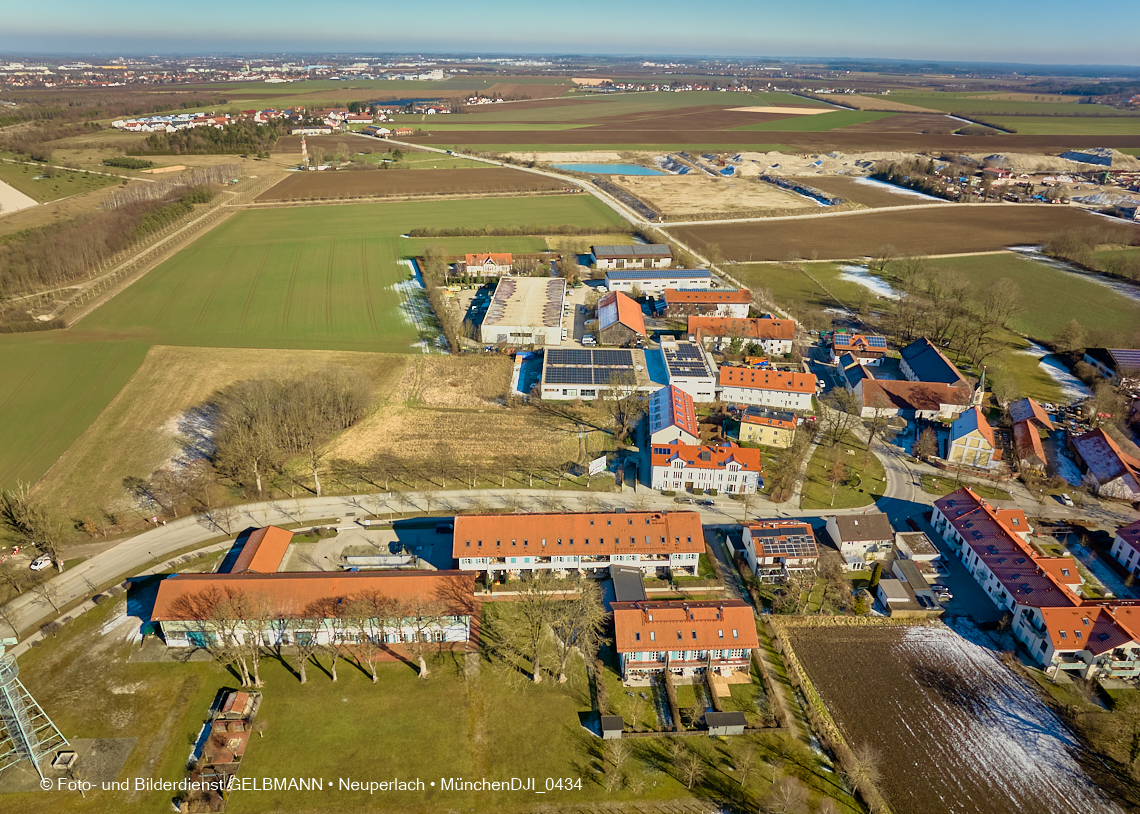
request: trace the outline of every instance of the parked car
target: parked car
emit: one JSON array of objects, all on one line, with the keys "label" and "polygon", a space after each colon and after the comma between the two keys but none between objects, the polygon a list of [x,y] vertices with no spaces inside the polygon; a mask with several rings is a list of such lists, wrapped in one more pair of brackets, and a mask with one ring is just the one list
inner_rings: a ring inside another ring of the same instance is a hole
[{"label": "parked car", "polygon": [[695,502],[692,498],[682,497],[675,497],[674,500],[675,503],[684,504],[691,504]]},{"label": "parked car", "polygon": [[1068,493],[1062,493],[1059,497],[1060,502],[1064,505],[1068,507],[1073,507],[1075,504],[1071,497]]},{"label": "parked car", "polygon": [[929,586],[931,591],[936,593],[947,592],[950,590],[946,585],[938,583],[934,583]]},{"label": "parked car", "polygon": [[709,507],[715,506],[714,501],[706,499],[704,500],[697,501],[698,505]]},{"label": "parked car", "polygon": [[949,601],[953,599],[953,594],[947,590],[943,592],[936,592],[936,596],[942,601],[945,602]]},{"label": "parked car", "polygon": [[34,559],[30,564],[30,569],[34,571],[39,571],[43,570],[51,565],[52,560],[49,554],[43,554]]}]

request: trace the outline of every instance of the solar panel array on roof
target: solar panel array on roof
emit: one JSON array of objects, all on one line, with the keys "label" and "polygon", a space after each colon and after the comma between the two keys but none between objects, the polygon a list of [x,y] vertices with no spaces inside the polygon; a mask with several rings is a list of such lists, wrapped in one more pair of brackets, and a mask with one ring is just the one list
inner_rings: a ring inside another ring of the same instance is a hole
[{"label": "solar panel array on roof", "polygon": [[547,384],[608,385],[614,376],[632,372],[634,368],[633,352],[629,350],[552,348],[546,351],[544,369],[544,377]]},{"label": "solar panel array on roof", "polygon": [[662,347],[662,352],[671,376],[691,378],[709,377],[713,375],[703,355],[695,345],[690,343],[678,343],[674,346]]},{"label": "solar panel array on roof", "polygon": [[711,279],[711,274],[708,270],[698,269],[628,269],[624,270],[610,270],[606,272],[608,278],[614,280],[639,280],[676,278],[681,279]]},{"label": "solar panel array on roof", "polygon": [[865,338],[868,346],[874,348],[886,348],[887,346],[886,338],[879,336],[869,336]]},{"label": "solar panel array on roof", "polygon": [[1117,371],[1127,371],[1140,370],[1140,349],[1131,349],[1111,348],[1107,350],[1117,364]]}]

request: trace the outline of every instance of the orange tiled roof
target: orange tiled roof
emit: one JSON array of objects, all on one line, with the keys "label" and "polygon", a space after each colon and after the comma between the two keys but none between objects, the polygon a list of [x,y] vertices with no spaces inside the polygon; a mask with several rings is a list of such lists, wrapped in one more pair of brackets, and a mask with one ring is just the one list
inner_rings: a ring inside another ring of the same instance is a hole
[{"label": "orange tiled roof", "polygon": [[715,336],[738,336],[743,340],[793,340],[795,335],[795,325],[794,320],[754,318],[735,318],[700,316],[689,316],[688,321],[688,333]]},{"label": "orange tiled roof", "polygon": [[708,601],[647,601],[612,603],[615,632],[615,645],[618,652],[725,649],[754,649],[759,646],[754,615],[750,606],[739,600]]},{"label": "orange tiled roof", "polygon": [[468,615],[473,612],[474,573],[455,571],[373,571],[369,572],[310,572],[263,574],[180,574],[169,577],[160,582],[151,618],[156,621],[199,619],[196,614],[226,596],[242,593],[266,597],[270,600],[275,618],[302,618],[310,605],[338,598],[348,598],[373,591],[394,599],[406,599],[417,597],[442,599],[458,615]]},{"label": "orange tiled roof", "polygon": [[[598,303],[599,328],[603,330],[617,323],[624,325],[639,334],[646,335],[646,330],[643,316],[640,305],[632,298],[621,292],[609,292]],[[603,310],[606,310],[610,321],[604,321]],[[615,309],[611,315],[607,312],[609,308]]]},{"label": "orange tiled roof", "polygon": [[268,526],[253,531],[247,538],[233,566],[229,569],[229,573],[238,574],[248,572],[267,574],[277,572],[285,555],[294,532],[274,526]]},{"label": "orange tiled roof", "polygon": [[1046,455],[1038,429],[1032,421],[1019,421],[1013,425],[1013,433],[1015,442],[1020,458],[1024,460],[1031,460],[1035,458],[1043,463],[1047,461]]},{"label": "orange tiled roof", "polygon": [[690,394],[673,385],[669,385],[657,391],[650,397],[650,410],[661,409],[662,428],[674,426],[699,439],[700,431],[693,398]]},{"label": "orange tiled roof", "polygon": [[795,421],[755,413],[748,411],[741,415],[741,422],[744,423],[761,425],[784,429],[794,430],[796,425]]},{"label": "orange tiled roof", "polygon": [[1043,408],[1032,398],[1026,397],[1010,403],[1008,411],[1012,421],[1015,425],[1022,422],[1033,421],[1037,422],[1046,429],[1051,430],[1055,429],[1051,420]]},{"label": "orange tiled roof", "polygon": [[690,303],[709,304],[751,304],[751,292],[747,289],[732,290],[716,289],[705,290],[665,289],[663,296],[666,304],[686,304]]},{"label": "orange tiled roof", "polygon": [[722,366],[719,370],[719,378],[721,387],[741,387],[785,392],[816,393],[816,375],[770,369],[761,369],[733,366]]},{"label": "orange tiled roof", "polygon": [[512,253],[478,253],[474,254],[467,254],[465,260],[467,266],[483,266],[488,264],[497,266],[510,265],[514,262]]},{"label": "orange tiled roof", "polygon": [[934,382],[919,382],[887,380],[863,379],[861,385],[864,406],[882,409],[893,409],[935,411],[941,410],[941,404],[963,405],[969,402],[970,396],[968,389]]},{"label": "orange tiled roof", "polygon": [[685,468],[692,469],[725,470],[730,462],[738,464],[742,471],[761,472],[761,453],[759,449],[744,448],[731,444],[713,447],[690,445],[675,442],[668,445],[652,446],[651,466],[669,467],[678,458],[685,462]]},{"label": "orange tiled roof", "polygon": [[665,554],[703,552],[705,547],[700,515],[692,511],[649,512],[477,514],[456,516],[454,523],[453,553],[456,558],[495,556],[607,555],[630,553]]},{"label": "orange tiled roof", "polygon": [[1117,623],[1112,609],[1104,606],[1079,606],[1064,608],[1042,608],[1041,612],[1055,650],[1068,651],[1087,650],[1095,656],[1136,640],[1132,633]]}]

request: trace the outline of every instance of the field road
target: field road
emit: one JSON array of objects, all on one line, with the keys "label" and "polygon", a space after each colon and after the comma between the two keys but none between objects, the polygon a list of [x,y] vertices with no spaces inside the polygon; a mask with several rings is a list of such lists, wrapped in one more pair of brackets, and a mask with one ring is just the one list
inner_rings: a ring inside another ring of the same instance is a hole
[{"label": "field road", "polygon": [[814,212],[807,214],[760,218],[736,218],[705,220],[674,221],[656,224],[658,228],[667,229],[673,227],[700,225],[716,225],[738,223],[794,221],[800,220],[857,216],[877,213],[881,214],[885,211],[893,212],[920,209],[926,210],[947,209],[951,208],[956,210],[968,207],[987,207],[992,208],[1001,206],[1018,208],[1043,207],[1055,209],[1058,205],[1045,203],[1019,203],[1015,204],[985,203],[947,203],[910,204],[895,206],[841,211],[837,212]]}]

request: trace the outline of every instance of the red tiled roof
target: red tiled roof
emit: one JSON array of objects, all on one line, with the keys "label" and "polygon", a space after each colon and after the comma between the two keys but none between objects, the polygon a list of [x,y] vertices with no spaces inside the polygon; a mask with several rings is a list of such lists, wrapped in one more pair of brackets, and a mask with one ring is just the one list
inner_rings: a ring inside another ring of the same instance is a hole
[{"label": "red tiled roof", "polygon": [[1055,650],[1074,651],[1086,650],[1096,656],[1136,640],[1132,634],[1117,623],[1111,608],[1092,606],[1065,608],[1042,608],[1041,612]]},{"label": "red tiled roof", "polygon": [[249,572],[268,574],[277,572],[285,555],[294,532],[273,526],[256,529],[247,538],[233,566],[229,569],[229,573],[238,574]]},{"label": "red tiled roof", "polygon": [[1036,421],[1044,428],[1050,430],[1056,429],[1045,410],[1033,399],[1026,397],[1013,402],[1009,405],[1008,410],[1011,420],[1015,424],[1022,422]]},{"label": "red tiled roof", "polygon": [[992,448],[996,448],[993,430],[979,407],[975,406],[963,412],[959,419],[963,418],[973,422],[973,424],[990,446]]},{"label": "red tiled roof", "polygon": [[160,582],[151,618],[156,621],[194,619],[197,611],[228,595],[243,593],[253,596],[265,596],[270,600],[275,618],[302,617],[310,605],[331,599],[347,598],[374,591],[394,599],[421,597],[442,599],[459,615],[471,614],[473,606],[474,573],[455,571],[374,571],[370,572],[297,572],[266,574],[180,574],[169,577]]},{"label": "red tiled roof", "polygon": [[655,410],[660,407],[662,425],[659,429],[674,426],[694,437],[699,439],[700,434],[694,401],[691,395],[677,387],[670,385],[657,391],[651,396],[650,409]]},{"label": "red tiled roof", "polygon": [[954,387],[940,383],[863,379],[862,384],[863,406],[881,409],[892,409],[934,411],[940,410],[942,404],[965,405],[970,401],[970,394],[966,388]]},{"label": "red tiled roof", "polygon": [[1021,421],[1013,424],[1013,434],[1019,457],[1023,460],[1031,460],[1035,458],[1043,463],[1047,462],[1046,454],[1040,436],[1039,431],[1032,421]]},{"label": "red tiled roof", "polygon": [[761,453],[760,449],[742,448],[733,444],[712,447],[688,445],[675,442],[667,445],[652,446],[651,465],[655,467],[669,467],[675,459],[681,459],[689,469],[725,470],[729,463],[737,463],[742,471],[761,472]]},{"label": "red tiled roof", "polygon": [[454,520],[453,554],[457,558],[492,556],[608,555],[631,553],[665,554],[703,552],[705,547],[700,514],[692,511],[668,511],[664,512],[550,513],[491,514],[459,515]]},{"label": "red tiled roof", "polygon": [[730,290],[721,289],[705,290],[665,289],[663,296],[667,305],[676,304],[751,304],[751,294],[748,289]]},{"label": "red tiled roof", "polygon": [[785,392],[816,393],[816,375],[788,371],[732,366],[722,366],[719,370],[719,379],[721,387],[738,387]]},{"label": "red tiled roof", "polygon": [[746,411],[740,418],[741,422],[744,423],[769,426],[781,429],[794,429],[796,425],[795,420],[788,420],[767,415]]},{"label": "red tiled roof", "polygon": [[[619,323],[642,335],[647,335],[644,319],[640,306],[635,300],[621,292],[610,292],[599,301],[597,307],[599,322],[599,328],[603,330],[615,324]],[[608,311],[603,317],[603,310]]]},{"label": "red tiled roof", "polygon": [[497,266],[510,265],[514,262],[512,253],[478,253],[476,254],[467,254],[465,260],[467,266],[483,266],[488,264]]},{"label": "red tiled roof", "polygon": [[730,649],[756,649],[759,645],[752,607],[739,600],[709,601],[645,601],[612,603],[615,632],[615,647],[619,653],[648,651]]},{"label": "red tiled roof", "polygon": [[689,316],[688,321],[688,332],[695,335],[739,337],[743,340],[793,340],[795,335],[795,324],[793,320],[756,318],[734,318],[699,316]]}]

